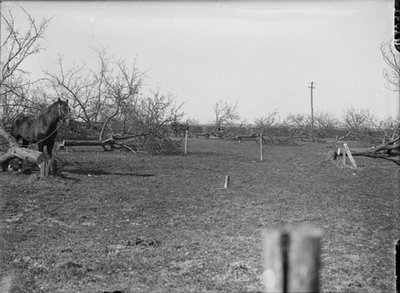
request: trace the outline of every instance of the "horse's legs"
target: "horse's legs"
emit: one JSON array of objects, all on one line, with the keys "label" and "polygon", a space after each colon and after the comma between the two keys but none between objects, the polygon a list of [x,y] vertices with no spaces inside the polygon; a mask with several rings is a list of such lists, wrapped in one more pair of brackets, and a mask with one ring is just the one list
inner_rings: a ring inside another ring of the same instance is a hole
[{"label": "horse's legs", "polygon": [[43,143],[39,143],[38,146],[38,150],[41,152],[43,152],[44,148],[44,144]]},{"label": "horse's legs", "polygon": [[51,158],[52,156],[52,150],[54,146],[55,142],[56,141],[50,141],[49,143],[48,141],[47,148],[47,153],[48,153]]}]

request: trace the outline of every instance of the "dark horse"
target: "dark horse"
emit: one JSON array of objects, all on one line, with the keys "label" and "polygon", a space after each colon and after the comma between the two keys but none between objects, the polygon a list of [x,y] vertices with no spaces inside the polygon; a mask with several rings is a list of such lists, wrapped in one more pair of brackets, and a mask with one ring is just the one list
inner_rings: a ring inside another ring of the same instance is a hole
[{"label": "dark horse", "polygon": [[37,143],[39,152],[43,152],[44,145],[45,146],[50,157],[52,157],[52,151],[57,133],[57,125],[60,120],[70,120],[70,108],[68,105],[68,101],[63,101],[59,98],[55,103],[51,104],[43,113],[36,118],[22,114],[15,119],[12,125],[11,133],[17,140],[22,139],[22,146],[25,147],[30,143]]}]

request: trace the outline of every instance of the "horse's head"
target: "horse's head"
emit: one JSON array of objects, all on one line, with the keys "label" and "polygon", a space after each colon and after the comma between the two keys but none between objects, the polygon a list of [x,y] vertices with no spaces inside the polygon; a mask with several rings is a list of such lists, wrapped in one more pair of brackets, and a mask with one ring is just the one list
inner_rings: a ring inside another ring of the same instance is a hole
[{"label": "horse's head", "polygon": [[68,125],[71,119],[71,110],[69,106],[68,105],[68,100],[62,101],[59,97],[57,102],[58,110],[58,115],[60,119],[66,121],[66,122]]}]

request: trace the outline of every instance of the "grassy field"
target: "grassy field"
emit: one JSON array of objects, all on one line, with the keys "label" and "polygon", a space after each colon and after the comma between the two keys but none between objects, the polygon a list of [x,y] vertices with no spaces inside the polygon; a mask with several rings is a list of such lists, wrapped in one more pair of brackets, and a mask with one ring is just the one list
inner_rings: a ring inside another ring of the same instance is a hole
[{"label": "grassy field", "polygon": [[[321,286],[322,292],[394,292],[394,241],[399,238],[399,170],[393,163],[373,159],[356,157],[360,169],[354,170],[326,160],[326,154],[332,145],[324,143],[289,146],[266,146],[263,163],[259,161],[258,145],[253,142],[243,143],[192,139],[188,156],[147,156],[121,152],[60,152],[55,155],[65,163],[62,171],[63,177],[40,179],[36,176],[7,172],[0,173],[1,199],[0,265],[3,289],[10,285],[10,292],[202,292],[262,292],[261,231],[265,228],[290,224],[310,223],[323,228]],[[230,175],[232,185],[227,190],[223,188],[225,175]]]}]

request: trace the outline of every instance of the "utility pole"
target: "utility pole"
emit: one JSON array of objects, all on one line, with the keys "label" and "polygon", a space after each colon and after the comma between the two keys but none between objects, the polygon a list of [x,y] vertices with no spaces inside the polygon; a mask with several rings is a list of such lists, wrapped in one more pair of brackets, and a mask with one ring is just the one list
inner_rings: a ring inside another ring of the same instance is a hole
[{"label": "utility pole", "polygon": [[313,100],[313,89],[315,89],[314,83],[313,81],[309,84],[311,85],[307,88],[310,88],[311,105],[311,125],[310,136],[312,141],[314,141],[313,129],[314,127],[314,117]]}]

